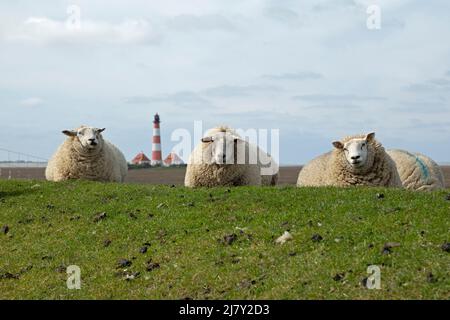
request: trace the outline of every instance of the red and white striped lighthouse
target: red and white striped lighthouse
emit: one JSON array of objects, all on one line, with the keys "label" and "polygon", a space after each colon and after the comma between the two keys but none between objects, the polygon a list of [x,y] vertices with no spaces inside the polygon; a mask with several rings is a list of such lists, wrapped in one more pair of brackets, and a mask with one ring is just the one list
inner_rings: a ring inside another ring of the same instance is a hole
[{"label": "red and white striped lighthouse", "polygon": [[160,118],[157,112],[154,117],[153,126],[153,133],[152,150],[152,154],[151,165],[153,166],[157,166],[162,165],[161,143],[160,132]]}]

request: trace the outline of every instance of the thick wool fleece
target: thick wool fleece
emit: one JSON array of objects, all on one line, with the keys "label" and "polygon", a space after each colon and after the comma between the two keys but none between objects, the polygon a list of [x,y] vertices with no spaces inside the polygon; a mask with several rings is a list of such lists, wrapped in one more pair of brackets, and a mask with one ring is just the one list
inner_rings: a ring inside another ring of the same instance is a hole
[{"label": "thick wool fleece", "polygon": [[387,152],[395,162],[404,188],[411,190],[424,191],[430,191],[442,189],[444,188],[444,177],[441,169],[438,164],[428,157],[422,154],[409,152],[404,150],[388,150]]},{"label": "thick wool fleece", "polygon": [[[215,164],[211,159],[212,154],[210,143],[201,143],[196,146],[190,157],[185,176],[185,186],[190,187],[204,187],[227,186],[236,186],[253,185],[258,186],[262,184],[260,164],[241,164],[237,163],[237,150],[243,150],[242,145],[243,143],[247,154],[252,147],[245,141],[239,139],[235,144],[235,160],[233,164]],[[210,129],[205,136],[210,136],[222,132],[226,132],[236,137],[239,137],[231,128],[223,127]]]},{"label": "thick wool fleece", "polygon": [[331,152],[328,152],[317,157],[312,160],[305,165],[304,165],[299,174],[297,182],[297,186],[325,186],[328,184],[327,179],[328,178],[327,173],[329,167],[329,163]]},{"label": "thick wool fleece", "polygon": [[126,160],[121,151],[109,142],[102,139],[102,147],[91,151],[82,148],[77,137],[69,137],[58,149],[50,160],[46,169],[46,179],[50,181],[60,181],[72,179],[78,179],[109,182],[124,182],[128,170]]},{"label": "thick wool fleece", "polygon": [[239,134],[234,129],[229,127],[226,125],[222,125],[210,129],[206,132],[205,137],[213,136],[220,133],[225,133],[229,134],[238,138],[241,138]]},{"label": "thick wool fleece", "polygon": [[[265,169],[261,176],[261,185],[266,186],[274,186],[278,184],[279,176],[279,166],[271,156],[259,148],[260,147],[248,145],[249,149],[255,150],[255,147],[258,153],[258,162],[261,168],[267,168],[267,173]],[[242,137],[232,128],[226,125],[222,125],[208,130],[205,136],[213,136],[219,133],[227,133],[238,138]],[[261,163],[261,159],[264,159],[264,163]],[[272,174],[267,174],[270,170]]]},{"label": "thick wool fleece", "polygon": [[[394,162],[385,151],[381,144],[374,139],[368,143],[368,157],[365,166],[357,169],[353,169],[346,159],[344,150],[340,149],[335,149],[331,152],[320,156],[309,163],[302,169],[299,175],[297,183],[298,186],[370,186],[401,187],[402,185]],[[363,139],[366,135],[358,135],[345,138],[340,141],[344,144],[353,139]]]},{"label": "thick wool fleece", "polygon": [[[234,164],[217,164],[209,162],[211,154],[209,150],[210,144],[201,143],[194,150],[187,167],[185,178],[185,186],[190,187],[204,187],[227,186],[261,185],[260,167],[256,164],[236,164],[236,160]],[[238,143],[244,143],[246,142],[240,141]],[[202,162],[198,162],[200,158]]]}]

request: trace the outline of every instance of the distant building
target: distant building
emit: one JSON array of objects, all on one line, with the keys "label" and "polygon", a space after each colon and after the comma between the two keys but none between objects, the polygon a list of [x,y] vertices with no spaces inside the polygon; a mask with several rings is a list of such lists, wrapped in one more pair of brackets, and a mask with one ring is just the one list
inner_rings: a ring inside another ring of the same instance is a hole
[{"label": "distant building", "polygon": [[161,144],[160,127],[160,117],[157,112],[154,117],[153,126],[152,149],[152,154],[150,159],[142,152],[136,155],[130,163],[134,165],[152,166],[175,166],[184,165],[183,161],[176,153],[172,151],[163,161],[162,158]]},{"label": "distant building", "polygon": [[153,125],[153,129],[152,150],[152,154],[151,165],[154,166],[158,166],[162,165],[161,143],[160,132],[160,118],[157,112],[154,117]]},{"label": "distant building", "polygon": [[164,165],[167,166],[171,166],[184,165],[184,164],[183,160],[176,154],[177,153],[171,152],[166,158],[164,161]]},{"label": "distant building", "polygon": [[135,165],[151,164],[151,160],[142,152],[139,153],[139,154],[135,156],[135,158],[130,162]]}]

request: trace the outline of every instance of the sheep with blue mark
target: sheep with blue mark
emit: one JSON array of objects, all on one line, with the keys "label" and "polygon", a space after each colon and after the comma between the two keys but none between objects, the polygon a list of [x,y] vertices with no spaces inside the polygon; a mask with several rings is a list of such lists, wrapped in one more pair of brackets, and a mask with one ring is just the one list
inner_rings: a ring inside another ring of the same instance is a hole
[{"label": "sheep with blue mark", "polygon": [[333,142],[334,150],[330,152],[323,154],[307,163],[300,172],[298,177],[297,186],[301,187],[310,186],[336,186],[340,187],[353,186],[396,187],[403,187],[394,162],[386,152],[382,145],[375,138],[375,133],[370,133],[366,135],[356,135],[347,137],[339,141]]},{"label": "sheep with blue mark", "polygon": [[395,150],[387,150],[387,152],[395,162],[399,174],[404,188],[409,190],[426,191],[431,191],[445,188],[443,172],[437,163],[430,158],[420,153],[413,153],[403,150],[393,149]]}]

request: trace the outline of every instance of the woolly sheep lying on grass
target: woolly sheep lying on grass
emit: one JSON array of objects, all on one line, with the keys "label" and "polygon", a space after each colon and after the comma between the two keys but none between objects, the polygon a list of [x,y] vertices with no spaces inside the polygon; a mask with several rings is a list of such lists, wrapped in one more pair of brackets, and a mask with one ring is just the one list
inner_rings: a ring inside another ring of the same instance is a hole
[{"label": "woolly sheep lying on grass", "polygon": [[104,140],[101,133],[105,130],[86,126],[82,126],[74,130],[66,130],[62,132],[68,137],[62,145],[58,149],[48,163],[46,170],[46,179],[50,181],[61,181],[71,179],[81,179],[108,182],[123,182],[127,174],[128,169],[126,160],[122,152],[109,142]]},{"label": "woolly sheep lying on grass", "polygon": [[[238,186],[251,185],[273,185],[277,183],[278,177],[278,167],[272,158],[255,145],[251,144],[244,140],[237,134],[235,130],[225,126],[221,126],[209,130],[202,139],[200,144],[196,146],[189,159],[185,177],[185,186],[190,187]],[[248,161],[245,155],[249,156]]]},{"label": "woolly sheep lying on grass", "polygon": [[333,142],[335,149],[312,160],[300,171],[297,183],[297,186],[370,186],[401,187],[402,184],[394,162],[386,152],[380,143],[375,140],[375,133],[370,133],[366,135],[359,135],[347,137],[340,141]]},{"label": "woolly sheep lying on grass", "polygon": [[441,169],[436,162],[434,162],[431,158],[419,153],[413,153],[403,150],[387,150],[387,152],[395,162],[399,174],[404,188],[411,190],[428,191],[438,190],[444,188],[444,177]]}]

